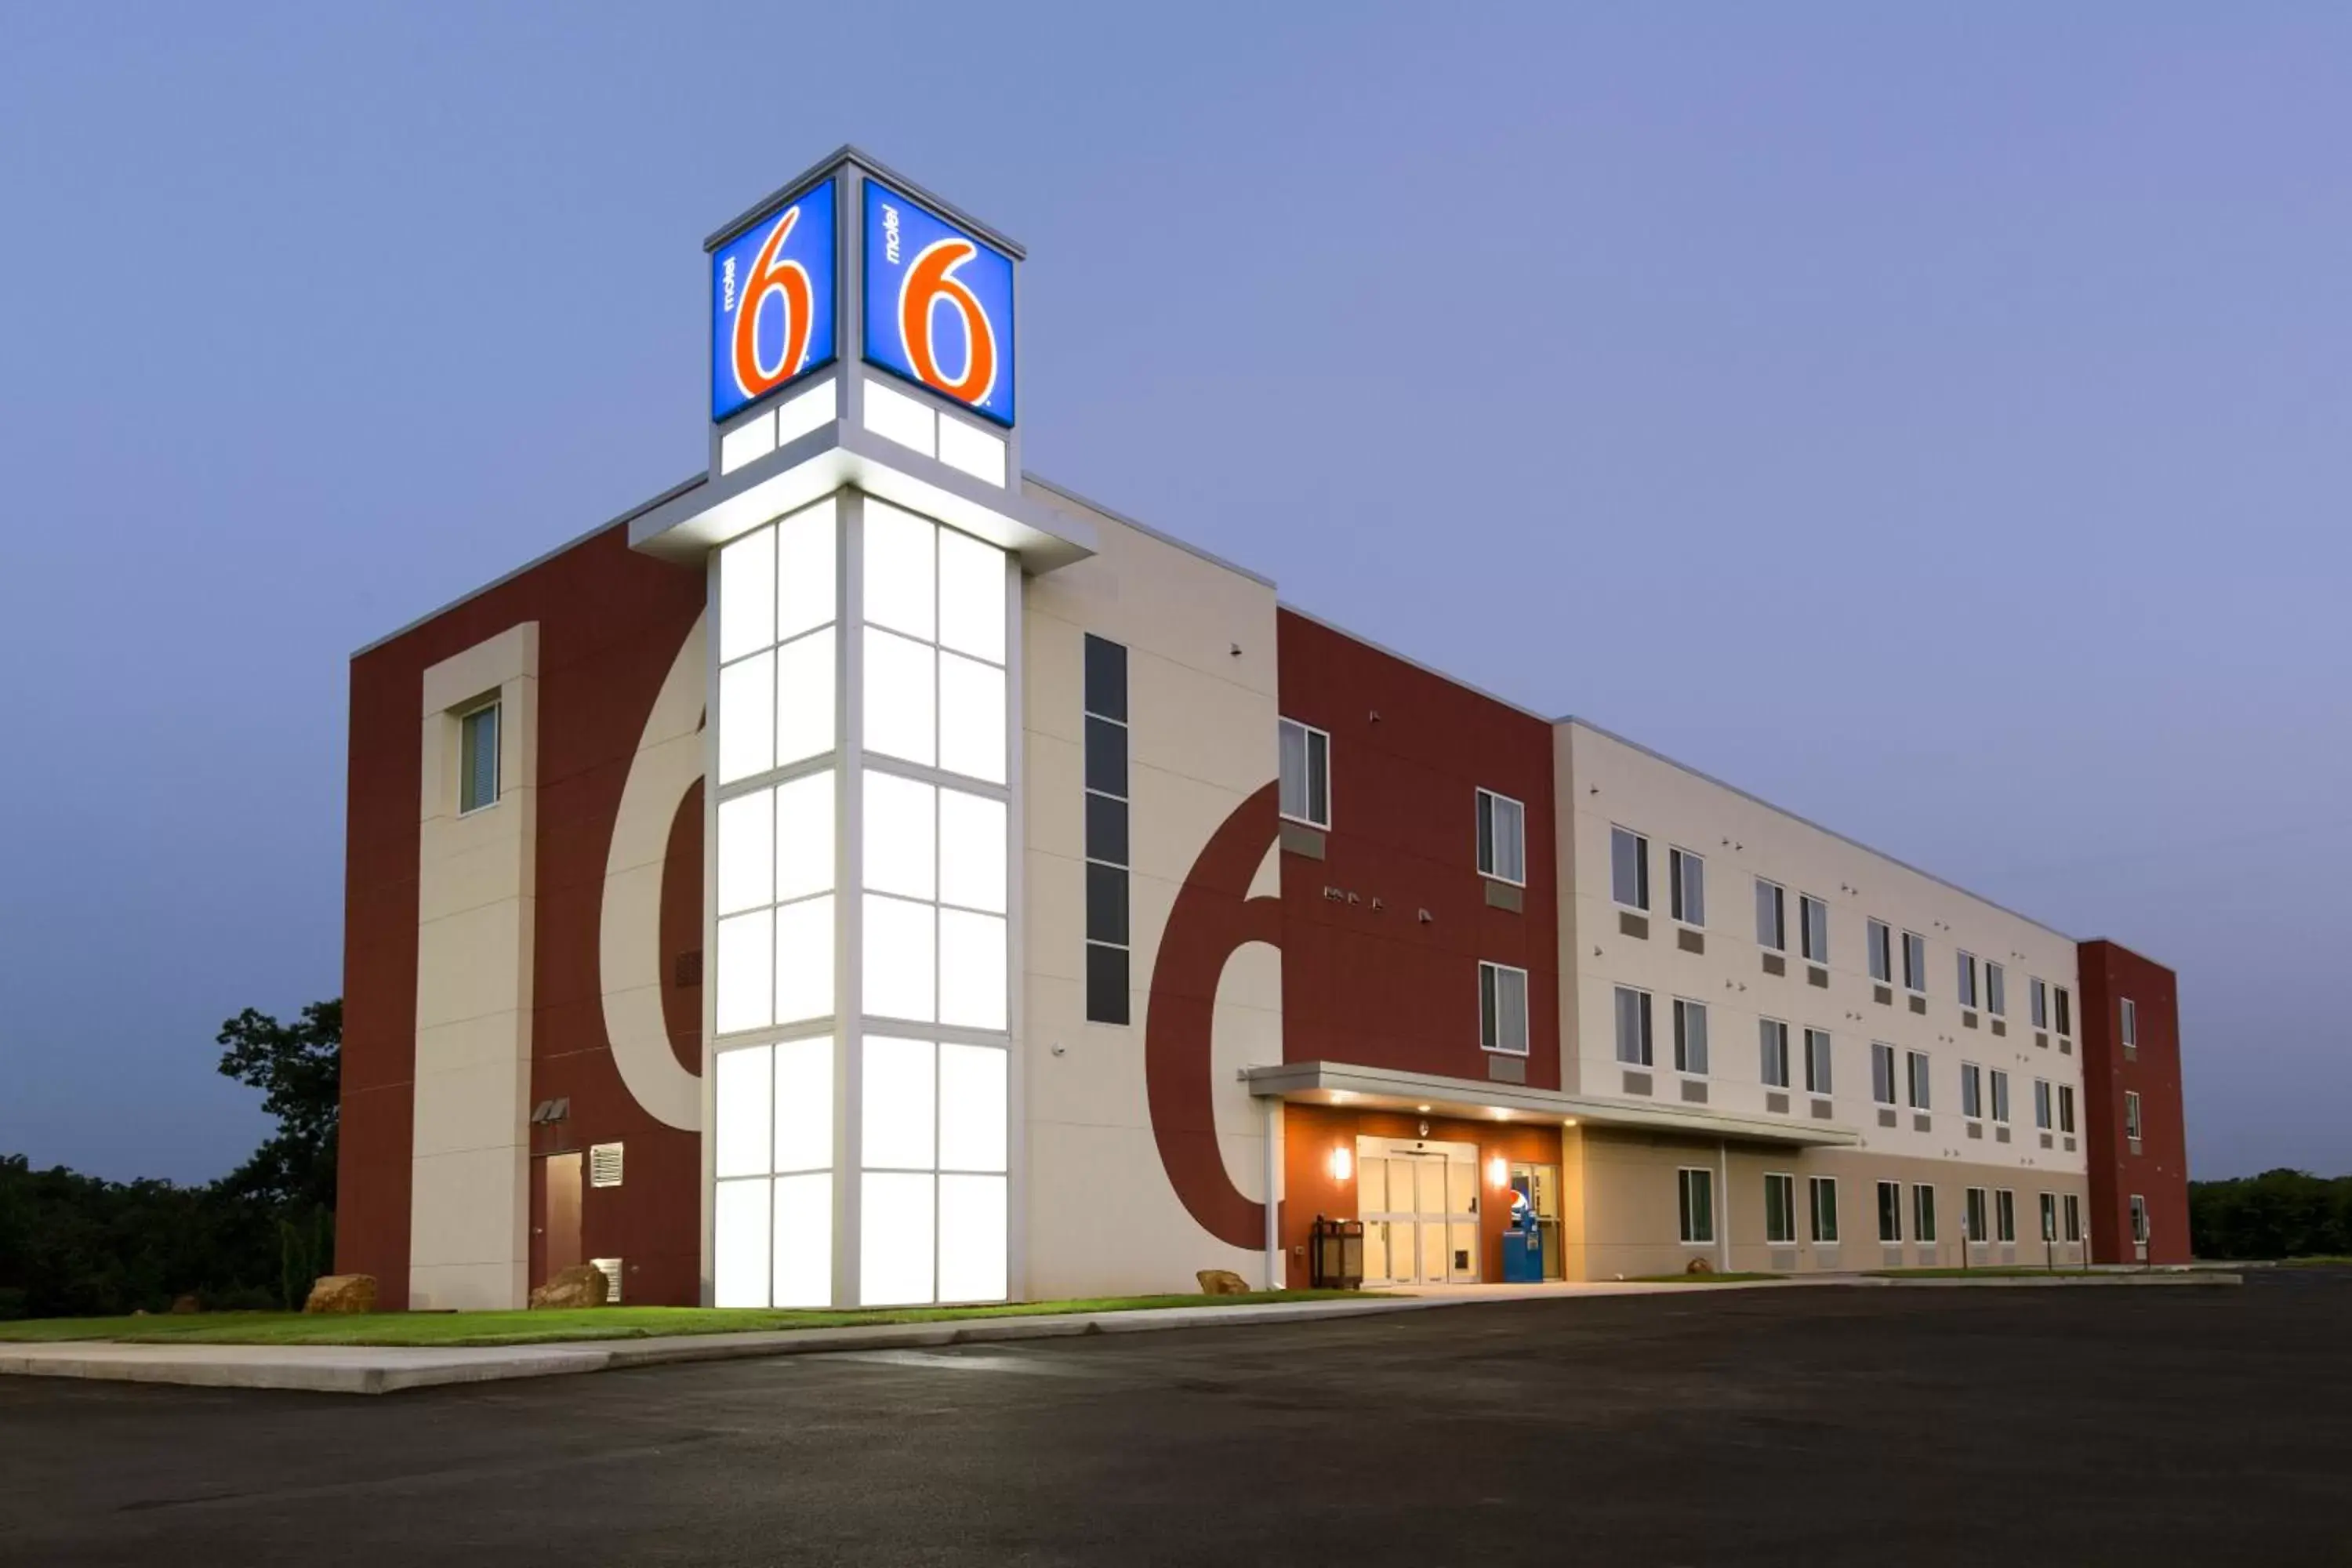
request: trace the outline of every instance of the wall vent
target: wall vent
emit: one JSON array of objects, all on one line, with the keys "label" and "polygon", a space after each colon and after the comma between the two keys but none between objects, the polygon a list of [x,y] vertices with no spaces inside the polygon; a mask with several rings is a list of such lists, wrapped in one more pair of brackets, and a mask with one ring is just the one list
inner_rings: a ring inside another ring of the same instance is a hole
[{"label": "wall vent", "polygon": [[617,1187],[623,1184],[624,1168],[624,1143],[616,1142],[592,1145],[588,1152],[590,1185],[600,1188]]},{"label": "wall vent", "polygon": [[591,1264],[605,1276],[608,1289],[605,1304],[609,1306],[621,1304],[622,1299],[623,1259],[617,1258],[601,1258],[589,1260]]}]

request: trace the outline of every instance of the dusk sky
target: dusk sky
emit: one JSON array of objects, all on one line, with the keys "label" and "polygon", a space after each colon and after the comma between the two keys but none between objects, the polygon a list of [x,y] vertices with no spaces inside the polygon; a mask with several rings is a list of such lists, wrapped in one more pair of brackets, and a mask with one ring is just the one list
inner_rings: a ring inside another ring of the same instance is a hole
[{"label": "dusk sky", "polygon": [[112,1176],[215,1177],[262,1134],[257,1097],[215,1074],[218,1022],[248,1005],[284,1015],[341,990],[346,665],[352,651],[698,471],[706,462],[705,235],[836,144],[851,140],[1026,244],[1020,399],[1030,468],[1277,581],[1285,601],[1547,714],[1577,713],[2077,936],[2108,935],[2179,970],[2193,1174],[2352,1168],[2352,1039],[2328,994],[2352,930],[2352,10],[2316,6],[1346,6],[33,5],[0,14],[0,1149]]}]

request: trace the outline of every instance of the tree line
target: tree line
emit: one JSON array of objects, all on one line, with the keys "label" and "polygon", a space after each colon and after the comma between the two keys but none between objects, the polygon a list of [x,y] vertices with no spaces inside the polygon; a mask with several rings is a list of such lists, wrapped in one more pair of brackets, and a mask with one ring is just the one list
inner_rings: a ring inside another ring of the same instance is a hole
[{"label": "tree line", "polygon": [[161,1312],[188,1296],[206,1310],[299,1307],[315,1276],[331,1269],[342,1004],[337,1000],[310,1004],[290,1023],[250,1008],[225,1023],[217,1037],[220,1072],[263,1092],[263,1110],[276,1119],[276,1131],[237,1169],[212,1183],[188,1186],[158,1180],[112,1182],[59,1167],[34,1171],[24,1155],[0,1155],[0,1318]]},{"label": "tree line", "polygon": [[2190,1183],[2189,1190],[2192,1251],[2197,1258],[2238,1260],[2352,1255],[2352,1176],[2324,1178],[2298,1170],[2279,1168],[2251,1177]]}]

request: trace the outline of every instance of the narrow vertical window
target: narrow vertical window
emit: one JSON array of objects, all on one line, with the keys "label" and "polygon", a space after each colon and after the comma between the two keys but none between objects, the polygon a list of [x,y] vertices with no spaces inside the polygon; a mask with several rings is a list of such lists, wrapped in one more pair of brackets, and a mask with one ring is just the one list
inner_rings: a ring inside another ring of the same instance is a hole
[{"label": "narrow vertical window", "polygon": [[1806,894],[1800,899],[1801,954],[1807,961],[1818,964],[1827,964],[1830,960],[1828,913],[1826,901]]},{"label": "narrow vertical window", "polygon": [[1875,983],[1892,984],[1891,930],[1885,922],[1873,919],[1867,921],[1866,937],[1869,975]]},{"label": "narrow vertical window", "polygon": [[1926,991],[1926,952],[1924,937],[1906,931],[1903,935],[1905,985],[1908,991],[1924,994]]},{"label": "narrow vertical window", "polygon": [[1891,1045],[1874,1042],[1872,1047],[1873,1081],[1873,1098],[1875,1104],[1891,1106],[1896,1103],[1895,1050]]},{"label": "narrow vertical window", "polygon": [[2042,979],[2029,976],[2029,1000],[2030,1020],[2032,1026],[2038,1029],[2047,1028],[2048,1021],[2048,987]]},{"label": "narrow vertical window", "polygon": [[1653,1063],[1652,1016],[1652,998],[1649,993],[1622,986],[1615,989],[1617,1060],[1627,1065],[1648,1067]]},{"label": "narrow vertical window", "polygon": [[461,815],[496,804],[500,795],[499,729],[500,704],[494,700],[466,712],[460,719],[460,777],[459,807]]},{"label": "narrow vertical window", "polygon": [[1978,1006],[1978,962],[1974,955],[1966,952],[1961,952],[1957,954],[1958,994],[1962,1008],[1972,1010]]},{"label": "narrow vertical window", "polygon": [[1899,1244],[1902,1240],[1902,1210],[1900,1184],[1893,1181],[1878,1181],[1876,1184],[1876,1201],[1879,1241],[1885,1244]]},{"label": "narrow vertical window", "polygon": [[2083,1239],[2079,1194],[2068,1194],[2063,1196],[2064,1234],[2063,1238],[2071,1243],[2078,1243]]},{"label": "narrow vertical window", "polygon": [[2127,1139],[2136,1144],[2142,1139],[2141,1096],[2136,1091],[2126,1091],[2125,1095],[2125,1123]]},{"label": "narrow vertical window", "polygon": [[1759,878],[1755,882],[1757,925],[1757,939],[1760,946],[1777,952],[1784,952],[1786,948],[1785,891],[1780,885]]},{"label": "narrow vertical window", "polygon": [[1789,1026],[1785,1022],[1763,1018],[1759,1023],[1760,1071],[1763,1083],[1769,1087],[1785,1089],[1790,1087],[1790,1069],[1789,1046]]},{"label": "narrow vertical window", "polygon": [[1825,1096],[1832,1093],[1832,1041],[1829,1032],[1807,1028],[1805,1036],[1807,1087],[1810,1093]]},{"label": "narrow vertical window", "polygon": [[2006,1070],[1994,1069],[1990,1073],[1991,1094],[1991,1118],[1996,1123],[2006,1124],[2010,1120],[2010,1076]]},{"label": "narrow vertical window", "polygon": [[2047,1243],[2058,1240],[2056,1194],[2047,1192],[2039,1194],[2040,1237]]},{"label": "narrow vertical window", "polygon": [[1281,815],[1321,830],[1329,828],[1331,821],[1329,793],[1329,734],[1285,717],[1278,725],[1279,801]]},{"label": "narrow vertical window", "polygon": [[1976,1063],[1963,1063],[1961,1069],[1961,1112],[1964,1118],[1970,1120],[1980,1120],[1982,1116],[1982,1068]]},{"label": "narrow vertical window", "polygon": [[2035,1124],[2038,1130],[2047,1131],[2053,1128],[2053,1111],[2052,1085],[2048,1080],[2035,1079],[2033,1089]]},{"label": "narrow vertical window", "polygon": [[1923,1244],[1932,1244],[1937,1241],[1935,1191],[1931,1185],[1916,1184],[1913,1187],[1913,1224],[1914,1240]]},{"label": "narrow vertical window", "polygon": [[1677,921],[1696,927],[1705,926],[1705,879],[1703,857],[1679,848],[1669,847],[1670,915]]},{"label": "narrow vertical window", "polygon": [[1612,827],[1612,896],[1616,904],[1645,912],[1650,907],[1647,837],[1622,827]]},{"label": "narrow vertical window", "polygon": [[1677,1071],[1696,1076],[1705,1076],[1708,1070],[1707,1009],[1704,1004],[1677,998],[1674,1003],[1675,1063]]},{"label": "narrow vertical window", "polygon": [[1835,1245],[1840,1239],[1839,1219],[1838,1184],[1834,1177],[1814,1177],[1810,1179],[1811,1219],[1811,1238],[1818,1245]]},{"label": "narrow vertical window", "polygon": [[1517,800],[1481,788],[1476,791],[1477,864],[1482,876],[1523,886],[1526,880],[1524,805]]},{"label": "narrow vertical window", "polygon": [[1713,1214],[1713,1172],[1704,1168],[1681,1168],[1678,1172],[1680,1237],[1685,1244],[1710,1244],[1715,1238]]},{"label": "narrow vertical window", "polygon": [[1797,1239],[1794,1208],[1794,1176],[1788,1173],[1767,1173],[1765,1177],[1765,1232],[1768,1244],[1793,1245]]},{"label": "narrow vertical window", "polygon": [[2063,987],[2054,987],[2055,1032],[2062,1037],[2072,1036],[2071,998],[2069,991]]},{"label": "narrow vertical window", "polygon": [[2016,1241],[2014,1192],[2011,1189],[1999,1189],[1996,1194],[1996,1239],[2004,1244],[2011,1244]]},{"label": "narrow vertical window", "polygon": [[1123,646],[1089,634],[1084,637],[1084,846],[1086,859],[1086,1016],[1090,1022],[1127,1026],[1131,1018],[1129,888],[1130,845],[1129,749],[1127,648]]},{"label": "narrow vertical window", "polygon": [[1985,1001],[1987,1012],[1997,1017],[2006,1016],[2005,967],[2000,963],[1988,962],[1985,966]]},{"label": "narrow vertical window", "polygon": [[1966,1189],[1964,1196],[1964,1240],[1981,1245],[1988,1240],[1988,1190],[1982,1187],[1973,1186]]},{"label": "narrow vertical window", "polygon": [[1925,1111],[1930,1110],[1930,1068],[1928,1056],[1923,1052],[1913,1051],[1906,1053],[1908,1103],[1916,1110]]},{"label": "narrow vertical window", "polygon": [[1479,966],[1481,1048],[1491,1052],[1523,1057],[1528,1054],[1528,973],[1522,969],[1482,961]]},{"label": "narrow vertical window", "polygon": [[2136,1047],[2137,1043],[2137,1010],[2135,1002],[2130,998],[2121,998],[2120,1003],[2122,1045],[2127,1047]]},{"label": "narrow vertical window", "polygon": [[2073,1134],[2075,1131],[2075,1095],[2074,1087],[2070,1085],[2060,1085],[2058,1089],[2058,1108],[2060,1130],[2063,1134]]}]

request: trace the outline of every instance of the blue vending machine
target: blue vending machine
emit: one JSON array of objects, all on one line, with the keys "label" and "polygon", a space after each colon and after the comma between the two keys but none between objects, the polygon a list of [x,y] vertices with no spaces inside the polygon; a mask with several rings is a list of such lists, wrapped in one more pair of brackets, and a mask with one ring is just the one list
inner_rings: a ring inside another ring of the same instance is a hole
[{"label": "blue vending machine", "polygon": [[1541,1229],[1529,1191],[1530,1178],[1523,1175],[1514,1178],[1508,1226],[1503,1238],[1503,1280],[1507,1283],[1538,1283],[1545,1278]]}]

